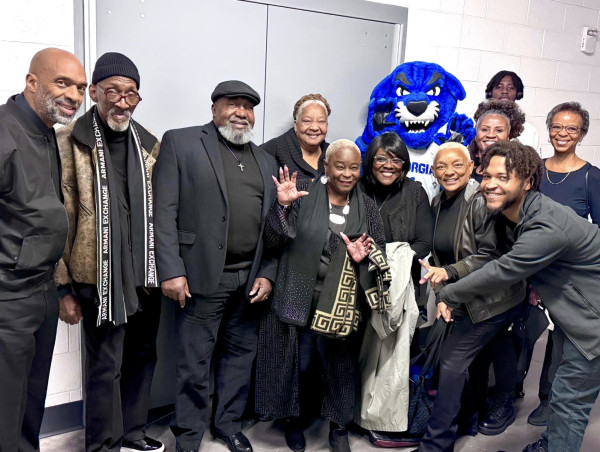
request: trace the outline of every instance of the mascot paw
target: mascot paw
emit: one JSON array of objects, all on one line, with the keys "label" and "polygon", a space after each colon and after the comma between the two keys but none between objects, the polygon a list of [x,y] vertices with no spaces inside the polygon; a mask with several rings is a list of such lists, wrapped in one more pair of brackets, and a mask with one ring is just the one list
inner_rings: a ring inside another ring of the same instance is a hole
[{"label": "mascot paw", "polygon": [[446,142],[459,142],[467,147],[474,137],[476,133],[473,120],[464,114],[453,113],[449,122],[445,133],[438,133],[434,139],[435,143],[440,145]]}]

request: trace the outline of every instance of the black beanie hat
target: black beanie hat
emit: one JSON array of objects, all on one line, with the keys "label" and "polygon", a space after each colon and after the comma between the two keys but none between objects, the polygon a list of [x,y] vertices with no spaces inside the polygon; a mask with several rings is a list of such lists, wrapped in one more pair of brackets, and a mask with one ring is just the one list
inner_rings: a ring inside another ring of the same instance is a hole
[{"label": "black beanie hat", "polygon": [[114,52],[109,52],[104,54],[97,60],[92,77],[92,84],[96,84],[105,79],[114,76],[120,76],[129,78],[135,81],[138,89],[140,85],[140,78],[138,70],[134,63],[126,56],[120,53]]}]

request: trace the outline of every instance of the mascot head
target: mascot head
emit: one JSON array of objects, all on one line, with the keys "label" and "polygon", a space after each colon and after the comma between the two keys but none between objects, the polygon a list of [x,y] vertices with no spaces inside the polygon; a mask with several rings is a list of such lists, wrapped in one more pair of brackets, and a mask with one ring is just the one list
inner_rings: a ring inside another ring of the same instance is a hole
[{"label": "mascot head", "polygon": [[396,132],[410,148],[429,147],[439,130],[447,123],[454,112],[458,101],[464,99],[466,95],[464,88],[457,78],[436,64],[424,62],[408,62],[400,65],[375,87],[371,95],[368,112],[368,119],[362,136],[357,139],[357,143],[363,151],[375,136],[387,132]]}]

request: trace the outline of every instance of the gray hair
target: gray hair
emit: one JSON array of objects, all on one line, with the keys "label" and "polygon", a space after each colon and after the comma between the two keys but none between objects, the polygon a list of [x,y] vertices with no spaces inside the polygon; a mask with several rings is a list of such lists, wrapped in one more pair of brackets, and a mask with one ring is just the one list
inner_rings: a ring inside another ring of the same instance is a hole
[{"label": "gray hair", "polygon": [[510,134],[511,128],[511,118],[504,112],[500,110],[489,110],[482,114],[478,119],[476,123],[475,128],[477,130],[479,125],[484,118],[490,115],[494,115],[499,116],[505,118],[508,126],[507,134],[511,135]]},{"label": "gray hair", "polygon": [[309,106],[310,105],[316,105],[314,104],[321,106],[326,116],[328,116],[328,111],[326,106],[325,103],[317,99],[309,99],[302,103],[297,109],[296,116],[293,120],[297,120],[302,114],[305,108]]},{"label": "gray hair", "polygon": [[472,160],[470,153],[467,147],[460,143],[456,142],[445,142],[437,148],[433,157],[433,163],[435,161],[439,152],[448,149],[462,151],[467,159],[468,162]]},{"label": "gray hair", "polygon": [[580,116],[582,120],[582,124],[581,129],[583,135],[586,135],[589,129],[589,124],[590,124],[588,111],[583,108],[579,102],[566,102],[557,105],[551,109],[547,116],[546,121],[546,125],[549,130],[552,123],[553,117],[557,114],[561,112],[568,112],[576,114]]},{"label": "gray hair", "polygon": [[356,144],[352,141],[347,139],[338,139],[331,143],[327,149],[325,153],[325,161],[328,162],[331,155],[339,150],[346,148],[356,151],[359,157],[362,157],[360,150]]}]

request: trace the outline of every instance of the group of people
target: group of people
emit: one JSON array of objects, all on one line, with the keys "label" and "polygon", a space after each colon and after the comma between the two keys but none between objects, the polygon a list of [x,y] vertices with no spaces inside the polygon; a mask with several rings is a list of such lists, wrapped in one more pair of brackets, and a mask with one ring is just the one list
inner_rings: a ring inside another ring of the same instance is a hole
[{"label": "group of people", "polygon": [[[589,129],[589,114],[577,103],[558,104],[548,115],[547,127],[555,155],[544,161],[519,139],[536,141],[515,101],[523,96],[523,84],[516,74],[502,70],[487,86],[487,98],[476,111],[476,136],[470,148],[451,141],[440,146],[430,167],[442,190],[431,201],[422,185],[410,178],[411,151],[395,132],[378,135],[363,155],[350,139],[325,142],[331,106],[319,93],[303,96],[293,108],[294,128],[260,146],[253,144],[254,108],[262,99],[252,87],[236,79],[218,83],[212,94],[212,120],[205,125],[167,131],[160,141],[131,117],[141,99],[139,70],[127,56],[111,51],[96,61],[89,87],[81,63],[67,51],[46,48],[33,56],[24,90],[0,106],[0,400],[0,451],[37,451],[58,317],[71,325],[82,322],[86,355],[84,367],[85,451],[164,451],[163,443],[146,435],[149,391],[156,362],[156,339],[163,296],[176,301],[177,360],[175,414],[171,426],[178,452],[197,451],[207,428],[233,452],[251,452],[253,448],[241,429],[249,399],[261,417],[282,419],[286,444],[295,452],[306,450],[304,432],[317,404],[320,417],[330,422],[329,443],[334,452],[349,452],[348,427],[354,422],[368,430],[375,442],[407,428],[409,344],[420,314],[416,304],[427,283],[434,289],[438,321],[453,324],[441,351],[436,401],[419,451],[452,451],[463,418],[462,433],[500,434],[514,421],[513,396],[519,393],[515,343],[509,328],[523,303],[544,303],[555,325],[540,383],[540,405],[529,419],[549,425],[541,440],[524,448],[529,452],[577,451],[600,388],[600,170],[576,155],[576,148]],[[87,88],[95,105],[73,122]],[[487,372],[493,362],[497,385],[492,396],[487,395]],[[465,405],[465,394],[472,394],[471,412]],[[376,382],[386,372],[385,386]]]}]

